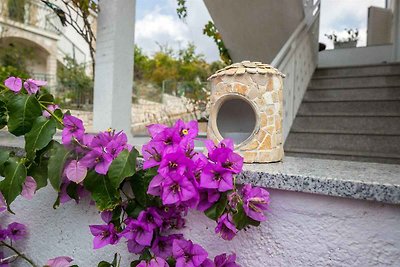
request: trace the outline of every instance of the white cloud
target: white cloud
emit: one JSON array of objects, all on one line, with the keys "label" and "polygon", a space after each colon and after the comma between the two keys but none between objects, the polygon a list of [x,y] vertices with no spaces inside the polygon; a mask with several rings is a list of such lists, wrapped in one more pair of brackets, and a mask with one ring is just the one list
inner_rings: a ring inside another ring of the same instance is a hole
[{"label": "white cloud", "polygon": [[334,48],[332,42],[325,35],[333,32],[337,33],[339,37],[346,37],[347,35],[343,28],[358,28],[360,38],[357,46],[365,46],[366,44],[367,21],[368,13],[368,7],[375,6],[384,7],[384,0],[321,0],[320,36],[320,42],[325,43],[328,49]]},{"label": "white cloud", "polygon": [[196,45],[198,53],[203,53],[208,61],[213,61],[219,59],[217,47],[209,37],[203,35],[202,31],[203,27],[210,18],[207,10],[202,0],[196,0],[188,1],[188,16],[185,22],[181,21],[177,16],[175,11],[176,7],[176,0],[167,0],[162,8],[157,7],[146,14],[136,22],[135,33],[135,40],[138,45],[144,49],[144,51],[150,54],[158,50],[157,43],[165,45],[166,44],[174,49],[178,49],[186,46],[188,42],[192,42]]}]

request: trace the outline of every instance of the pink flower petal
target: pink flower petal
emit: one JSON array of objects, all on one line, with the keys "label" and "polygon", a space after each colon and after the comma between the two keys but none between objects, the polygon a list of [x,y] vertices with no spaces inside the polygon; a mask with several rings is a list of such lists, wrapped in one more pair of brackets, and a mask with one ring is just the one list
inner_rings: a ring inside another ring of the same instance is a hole
[{"label": "pink flower petal", "polygon": [[47,261],[46,266],[53,267],[67,267],[71,266],[70,262],[74,261],[73,260],[72,258],[64,256],[59,256],[61,257],[58,257],[51,259]]},{"label": "pink flower petal", "polygon": [[87,172],[87,168],[82,164],[78,161],[74,160],[72,160],[68,165],[65,170],[66,176],[69,180],[75,182],[75,183],[79,183],[83,181],[86,176]]},{"label": "pink flower petal", "polygon": [[25,181],[23,185],[23,188],[21,194],[23,197],[29,200],[31,200],[33,197],[37,188],[37,184],[33,177],[31,176],[27,176]]},{"label": "pink flower petal", "polygon": [[40,80],[28,79],[29,81],[40,87],[43,86],[47,85],[47,81]]},{"label": "pink flower petal", "polygon": [[16,77],[8,77],[10,78],[6,79],[4,83],[6,87],[8,87],[11,91],[18,92],[21,90],[22,86],[22,80],[20,78]]}]

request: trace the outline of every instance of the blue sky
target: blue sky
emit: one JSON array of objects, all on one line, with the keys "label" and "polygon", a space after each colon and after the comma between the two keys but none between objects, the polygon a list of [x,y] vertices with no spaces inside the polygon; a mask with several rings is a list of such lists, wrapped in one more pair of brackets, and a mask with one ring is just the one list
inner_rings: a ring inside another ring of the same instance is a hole
[{"label": "blue sky", "polygon": [[[197,47],[197,51],[203,54],[208,61],[219,60],[217,47],[210,38],[203,35],[202,31],[203,27],[211,18],[202,0],[187,0],[188,10],[188,16],[185,23],[178,19],[176,12],[176,0],[136,0],[136,21],[135,38],[136,42],[146,53],[151,54],[158,50],[158,43],[163,45],[167,44],[174,49],[178,49],[186,46],[188,42],[193,42]],[[329,49],[332,47],[331,41],[324,36],[325,32],[329,34],[334,31],[344,36],[344,28],[358,28],[360,31],[360,37],[359,46],[365,46],[367,21],[367,12],[369,5],[384,7],[384,0],[322,0],[321,10],[320,33],[320,41],[326,43]]]},{"label": "blue sky", "polygon": [[164,45],[166,44],[175,49],[184,48],[190,41],[195,44],[198,52],[204,54],[208,62],[220,59],[219,58],[217,47],[209,37],[203,35],[202,30],[204,25],[211,19],[207,10],[202,0],[188,0],[188,16],[185,22],[181,21],[176,14],[176,0],[136,0],[136,17],[135,40],[138,45],[150,55],[159,49],[157,43]]},{"label": "blue sky", "polygon": [[347,36],[344,31],[344,28],[359,28],[360,39],[357,46],[366,46],[366,33],[367,27],[368,7],[371,6],[384,7],[386,1],[382,0],[321,0],[320,37],[320,41],[327,44],[327,48],[332,48],[333,45],[331,41],[324,36],[324,34],[330,34],[334,32],[338,33],[339,37],[343,37]]}]

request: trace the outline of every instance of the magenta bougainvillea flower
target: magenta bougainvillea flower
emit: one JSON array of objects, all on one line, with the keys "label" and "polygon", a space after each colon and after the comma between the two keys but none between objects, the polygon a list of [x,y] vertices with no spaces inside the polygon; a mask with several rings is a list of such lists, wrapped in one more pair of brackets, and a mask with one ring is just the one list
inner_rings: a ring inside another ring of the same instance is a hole
[{"label": "magenta bougainvillea flower", "polygon": [[137,219],[138,221],[143,223],[143,224],[147,230],[147,231],[151,231],[161,226],[163,221],[161,217],[157,211],[156,208],[152,207],[151,207],[144,211],[140,212],[140,213]]},{"label": "magenta bougainvillea flower", "polygon": [[102,150],[101,150],[97,148],[91,151],[87,154],[80,160],[80,164],[85,167],[88,168],[93,168],[94,166],[95,171],[100,174],[106,174],[111,164],[113,159],[112,156]]},{"label": "magenta bougainvillea flower", "polygon": [[109,223],[108,225],[90,225],[90,230],[92,234],[94,237],[93,243],[93,247],[94,249],[98,249],[110,244],[113,245],[119,242],[119,236],[113,224]]},{"label": "magenta bougainvillea flower", "polygon": [[214,258],[215,267],[239,267],[241,266],[236,263],[236,254],[227,255],[226,253],[219,255]]},{"label": "magenta bougainvillea flower", "polygon": [[33,177],[31,176],[27,176],[22,189],[21,196],[22,196],[30,201],[33,197],[37,188],[37,184]]},{"label": "magenta bougainvillea flower", "polygon": [[208,255],[207,251],[198,244],[194,244],[189,240],[183,240],[175,239],[173,242],[173,255],[176,260],[176,267],[180,267],[193,266],[195,267],[200,266],[207,259]]},{"label": "magenta bougainvillea flower", "polygon": [[79,140],[84,136],[85,129],[84,128],[82,120],[79,119],[71,115],[65,115],[63,119],[64,127],[64,128],[62,132],[62,141],[64,145],[69,145],[73,137]]},{"label": "magenta bougainvillea flower", "polygon": [[172,245],[174,240],[177,239],[183,239],[183,235],[181,234],[171,234],[173,235],[163,236],[157,236],[152,245],[151,250],[156,256],[166,259],[171,256],[172,256]]},{"label": "magenta bougainvillea flower", "polygon": [[120,236],[122,236],[129,240],[135,241],[138,244],[142,246],[150,246],[153,236],[153,230],[148,231],[148,226],[144,223],[134,219],[130,218],[129,217],[126,221],[126,228],[121,232]]},{"label": "magenta bougainvillea flower", "polygon": [[246,184],[242,189],[243,199],[243,207],[245,212],[248,216],[254,220],[258,221],[262,221],[266,220],[264,212],[268,207],[269,203],[269,193],[265,189],[258,187],[253,188],[250,184]]},{"label": "magenta bougainvillea flower", "polygon": [[139,267],[169,267],[168,263],[162,258],[158,257],[156,257],[147,262],[144,260],[143,260],[136,266]]},{"label": "magenta bougainvillea flower", "polygon": [[175,131],[181,138],[184,138],[193,139],[197,137],[198,133],[198,122],[193,120],[187,123],[186,123],[182,120],[178,119],[173,127]]},{"label": "magenta bougainvillea flower", "polygon": [[157,166],[161,163],[163,154],[163,151],[165,147],[162,143],[158,142],[152,142],[152,141],[142,147],[142,154],[144,158],[145,161],[142,168],[147,169],[156,166]]},{"label": "magenta bougainvillea flower", "polygon": [[4,85],[12,91],[16,93],[17,93],[21,90],[22,86],[22,80],[20,78],[11,76],[13,77],[11,77],[7,78],[4,83]]},{"label": "magenta bougainvillea flower", "polygon": [[224,192],[233,189],[233,177],[231,172],[227,171],[216,164],[210,163],[203,169],[200,180],[200,187],[204,188],[217,189],[219,190],[217,191]]},{"label": "magenta bougainvillea flower", "polygon": [[27,234],[27,230],[25,225],[20,223],[14,222],[10,224],[9,224],[7,228],[7,237],[14,241],[23,239]]},{"label": "magenta bougainvillea flower", "polygon": [[166,128],[160,132],[153,137],[153,141],[158,142],[159,142],[165,146],[167,148],[173,148],[180,145],[178,144],[181,142],[182,138],[179,134],[176,133],[176,129],[172,128]]},{"label": "magenta bougainvillea flower", "polygon": [[218,222],[216,229],[215,227],[215,232],[220,234],[221,237],[226,240],[232,240],[236,235],[238,231],[236,228],[235,224],[233,223],[233,219],[231,215],[232,214],[227,213],[225,214],[224,214],[219,218],[217,224]]},{"label": "magenta bougainvillea flower", "polygon": [[45,267],[70,267],[73,260],[72,258],[65,256],[61,256],[51,259],[49,259],[46,264]]},{"label": "magenta bougainvillea flower", "polygon": [[7,229],[0,229],[0,241],[3,241],[7,239],[8,237],[8,233]]},{"label": "magenta bougainvillea flower", "polygon": [[197,196],[196,190],[192,183],[184,176],[177,174],[170,177],[165,177],[163,185],[162,193],[161,197],[164,205],[175,204],[179,204],[183,202],[187,201]]},{"label": "magenta bougainvillea flower", "polygon": [[164,181],[164,177],[163,177],[160,175],[156,175],[151,181],[148,188],[147,193],[154,196],[160,196],[162,191],[161,192],[163,185]]},{"label": "magenta bougainvillea flower", "polygon": [[163,156],[162,160],[158,169],[158,171],[161,175],[165,177],[168,176],[173,176],[176,174],[183,175],[187,169],[191,167],[194,164],[188,159],[183,151],[178,148],[173,150],[169,153]]},{"label": "magenta bougainvillea flower", "polygon": [[125,133],[121,132],[114,133],[115,131],[110,130],[108,131],[102,132],[94,136],[93,135],[83,134],[75,138],[81,139],[81,143],[87,147],[86,151],[82,151],[78,145],[77,149],[85,155],[78,161],[83,167],[88,168],[94,168],[96,172],[103,175],[107,174],[109,168],[113,160],[125,149],[129,151],[133,148],[127,144],[127,137]]},{"label": "magenta bougainvillea flower", "polygon": [[148,125],[147,128],[149,133],[152,138],[156,137],[159,133],[163,132],[164,130],[168,128],[166,125],[158,124],[150,124],[152,125]]},{"label": "magenta bougainvillea flower", "polygon": [[35,94],[39,91],[40,87],[44,86],[48,83],[45,81],[30,79],[28,79],[23,83],[24,87],[28,93],[29,94]]},{"label": "magenta bougainvillea flower", "polygon": [[197,207],[197,210],[202,211],[204,211],[211,207],[214,203],[218,201],[220,197],[220,192],[216,189],[199,189],[199,193],[200,197]]},{"label": "magenta bougainvillea flower", "polygon": [[217,160],[217,164],[223,168],[224,169],[233,173],[237,174],[241,172],[243,165],[243,158],[239,155],[233,152],[231,149],[227,148],[219,148],[214,151],[214,154]]}]

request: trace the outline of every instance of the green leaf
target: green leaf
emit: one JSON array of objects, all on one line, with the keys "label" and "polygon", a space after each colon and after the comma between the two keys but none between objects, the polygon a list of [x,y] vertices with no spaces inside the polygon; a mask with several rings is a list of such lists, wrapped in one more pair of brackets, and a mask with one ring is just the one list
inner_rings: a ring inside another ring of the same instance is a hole
[{"label": "green leaf", "polygon": [[37,117],[42,116],[42,111],[39,103],[34,95],[25,95],[19,94],[14,96],[8,101],[7,106],[9,115],[8,124],[8,128],[9,132],[17,136],[23,135],[31,130],[33,123]]},{"label": "green leaf", "polygon": [[260,221],[256,221],[247,216],[245,212],[243,207],[243,203],[238,203],[237,207],[237,211],[233,216],[233,220],[238,230],[241,230],[250,225],[256,226],[260,225]]},{"label": "green leaf", "polygon": [[123,180],[127,177],[131,176],[135,173],[136,169],[136,159],[139,153],[136,149],[132,149],[130,153],[128,150],[123,150],[113,162],[112,162],[108,171],[108,176],[112,185],[115,187],[113,188],[119,188],[120,185]]},{"label": "green leaf", "polygon": [[52,186],[58,191],[60,190],[61,181],[61,177],[64,169],[64,166],[71,152],[64,148],[65,147],[57,142],[54,142],[52,147],[50,151],[50,156],[48,164],[48,178]]},{"label": "green leaf", "polygon": [[215,204],[205,211],[205,215],[211,219],[216,221],[223,213],[225,210],[227,203],[228,202],[226,193],[222,194],[218,202],[215,203]]},{"label": "green leaf", "polygon": [[28,172],[28,176],[32,176],[35,180],[37,184],[37,190],[46,186],[47,186],[48,172],[49,153],[54,144],[55,141],[51,141],[47,146],[36,152],[36,156],[33,162],[29,165]]},{"label": "green leaf", "polygon": [[110,267],[113,265],[105,261],[101,261],[98,265],[98,267]]},{"label": "green leaf", "polygon": [[139,205],[133,200],[131,201],[129,201],[125,209],[126,212],[129,217],[136,219],[141,211],[145,210],[144,209],[143,207]]},{"label": "green leaf", "polygon": [[96,203],[96,205],[100,211],[107,210],[111,210],[115,208],[120,202],[120,198],[119,191],[113,187],[110,181],[107,176],[101,175],[93,171],[89,172],[84,181],[84,185],[87,190],[91,193],[92,198]]},{"label": "green leaf", "polygon": [[[62,121],[62,119],[64,115],[60,109],[56,109],[53,113],[54,115]],[[57,128],[61,130],[65,127],[58,121],[56,121],[57,125]]]},{"label": "green leaf", "polygon": [[14,201],[17,196],[21,193],[23,184],[25,181],[27,174],[26,168],[23,163],[19,162],[14,158],[10,158],[6,163],[5,170],[5,179],[0,182],[0,188],[6,201],[8,206]]},{"label": "green leaf", "polygon": [[[114,256],[114,258],[111,264],[112,264],[112,266],[116,267],[120,265],[118,264],[120,260],[119,254],[117,253],[115,253]],[[119,257],[119,261],[118,259]]]},{"label": "green leaf", "polygon": [[135,201],[143,207],[146,207],[149,203],[151,201],[151,197],[147,194],[147,190],[150,182],[157,173],[157,171],[153,168],[145,171],[136,172],[132,177],[130,181],[131,188],[135,196]]},{"label": "green leaf", "polygon": [[35,121],[30,132],[25,135],[25,147],[27,158],[31,160],[35,157],[35,151],[42,149],[48,145],[53,138],[53,137],[56,132],[56,121],[52,118],[48,119],[40,115]]},{"label": "green leaf", "polygon": [[9,151],[1,149],[0,150],[0,175],[4,176],[4,165],[7,161],[8,160],[10,155]]},{"label": "green leaf", "polygon": [[57,195],[56,201],[53,203],[53,209],[57,209],[59,207],[60,203],[60,195]]},{"label": "green leaf", "polygon": [[79,201],[79,198],[77,190],[78,190],[78,184],[74,183],[69,183],[66,190],[67,194],[70,198],[76,200],[74,201]]},{"label": "green leaf", "polygon": [[130,267],[135,267],[142,261],[138,260],[135,260],[130,263]]},{"label": "green leaf", "polygon": [[5,102],[4,102],[0,100],[0,129],[4,128],[7,124],[7,110]]},{"label": "green leaf", "polygon": [[35,180],[37,184],[37,190],[46,186],[47,186],[48,170],[48,164],[49,160],[47,159],[41,159],[39,163],[40,164],[32,164],[30,168],[28,170],[28,175],[33,177]]},{"label": "green leaf", "polygon": [[43,103],[46,107],[48,104],[49,103],[54,103],[54,96],[48,93],[44,93],[46,94],[42,94],[38,97],[38,101],[41,102],[45,102]]}]

